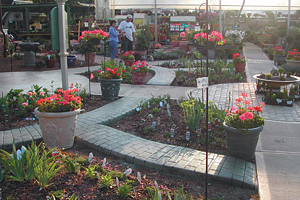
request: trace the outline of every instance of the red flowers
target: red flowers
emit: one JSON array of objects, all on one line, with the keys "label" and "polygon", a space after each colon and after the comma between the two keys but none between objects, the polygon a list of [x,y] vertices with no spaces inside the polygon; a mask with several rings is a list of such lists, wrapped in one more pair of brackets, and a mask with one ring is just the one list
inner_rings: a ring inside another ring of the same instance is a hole
[{"label": "red flowers", "polygon": [[146,65],[146,61],[141,61],[143,62],[137,61],[134,63],[133,62],[132,69],[133,71],[139,73],[147,73],[149,71],[148,67],[150,68],[152,67],[147,64]]},{"label": "red flowers", "polygon": [[109,36],[109,34],[101,29],[96,29],[92,31],[82,31],[81,36],[80,35],[79,40],[83,40],[82,39],[86,41],[90,40],[91,39],[103,39]]},{"label": "red flowers", "polygon": [[290,60],[300,60],[300,52],[297,51],[297,49],[293,49],[293,51],[288,51],[287,59]]},{"label": "red flowers", "polygon": [[242,55],[238,53],[234,53],[232,56],[233,58],[233,62],[234,64],[241,63],[245,63],[246,62],[245,57],[246,56],[240,56]]}]

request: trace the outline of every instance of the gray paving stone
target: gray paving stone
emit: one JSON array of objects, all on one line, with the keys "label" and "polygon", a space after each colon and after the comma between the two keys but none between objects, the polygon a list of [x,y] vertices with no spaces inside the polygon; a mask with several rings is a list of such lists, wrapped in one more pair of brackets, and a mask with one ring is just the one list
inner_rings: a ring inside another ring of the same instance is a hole
[{"label": "gray paving stone", "polygon": [[218,180],[220,180],[226,182],[231,183],[233,175],[233,169],[222,168],[218,176]]}]

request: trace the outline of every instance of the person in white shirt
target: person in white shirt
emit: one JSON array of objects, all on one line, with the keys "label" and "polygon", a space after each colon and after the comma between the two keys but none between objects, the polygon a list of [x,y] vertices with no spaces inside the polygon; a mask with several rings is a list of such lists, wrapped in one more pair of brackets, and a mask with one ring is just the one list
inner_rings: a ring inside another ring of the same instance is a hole
[{"label": "person in white shirt", "polygon": [[135,41],[135,33],[134,24],[130,21],[132,21],[132,15],[128,14],[130,15],[127,15],[127,19],[125,21],[121,22],[118,28],[118,30],[122,33],[122,37],[121,38],[122,42],[121,51],[125,52],[129,51],[133,51],[133,45]]}]

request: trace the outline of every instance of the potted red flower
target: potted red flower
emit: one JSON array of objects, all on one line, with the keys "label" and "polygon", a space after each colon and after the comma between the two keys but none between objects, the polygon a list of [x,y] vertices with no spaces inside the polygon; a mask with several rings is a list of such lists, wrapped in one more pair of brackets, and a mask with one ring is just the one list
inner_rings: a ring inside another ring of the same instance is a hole
[{"label": "potted red flower", "polygon": [[46,64],[47,68],[53,68],[55,67],[56,59],[56,51],[50,50],[48,53],[47,51],[44,57]]},{"label": "potted red flower", "polygon": [[277,65],[282,64],[285,62],[285,54],[286,54],[284,49],[283,49],[279,46],[275,46],[277,47],[274,47],[273,57],[274,63],[275,64]]},{"label": "potted red flower", "polygon": [[287,71],[290,71],[299,73],[300,71],[300,52],[296,49],[291,50],[293,51],[288,51],[287,57],[286,58],[287,62],[285,66],[284,65],[284,69]]},{"label": "potted red flower", "polygon": [[44,98],[40,98],[37,102],[38,106],[34,112],[38,117],[44,141],[47,148],[62,148],[66,149],[72,147],[74,143],[74,138],[77,122],[77,116],[80,112],[80,109],[82,104],[78,89],[76,88],[72,88],[67,90],[58,89],[55,94],[49,97]]},{"label": "potted red flower", "polygon": [[256,148],[260,133],[263,129],[264,123],[264,119],[260,115],[262,112],[262,106],[265,104],[261,102],[259,106],[250,106],[251,102],[245,98],[249,97],[246,93],[242,93],[240,97],[235,100],[235,105],[230,110],[226,110],[227,114],[224,121],[223,125],[226,135],[227,146],[229,151],[229,155],[235,157],[240,158],[246,160],[252,160],[254,157]]},{"label": "potted red flower", "polygon": [[121,54],[121,58],[124,62],[125,66],[130,67],[132,66],[135,61],[135,59],[134,55],[132,51],[129,51],[125,52],[122,56]]},{"label": "potted red flower", "polygon": [[102,96],[103,99],[113,100],[118,99],[119,92],[120,88],[120,85],[122,80],[121,75],[122,75],[121,64],[117,65],[114,61],[105,61],[107,62],[103,62],[101,66],[101,70],[98,70],[99,75],[100,79],[100,83]]},{"label": "potted red flower", "polygon": [[145,78],[148,72],[149,72],[149,68],[151,68],[152,67],[147,65],[149,64],[146,64],[146,61],[141,61],[143,62],[137,61],[134,63],[133,63],[132,67],[133,83],[136,84],[144,84],[145,80]]},{"label": "potted red flower", "polygon": [[233,63],[235,67],[235,72],[237,73],[246,71],[245,70],[246,63],[245,56],[242,56],[238,53],[234,53],[233,56]]}]

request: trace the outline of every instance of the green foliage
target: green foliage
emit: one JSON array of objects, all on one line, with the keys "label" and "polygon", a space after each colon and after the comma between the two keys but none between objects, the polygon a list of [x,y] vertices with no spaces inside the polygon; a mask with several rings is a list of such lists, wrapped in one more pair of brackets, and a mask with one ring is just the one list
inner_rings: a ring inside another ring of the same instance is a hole
[{"label": "green foliage", "polygon": [[152,108],[151,112],[152,114],[156,114],[159,113],[160,109],[159,107],[154,107],[156,108]]},{"label": "green foliage", "polygon": [[89,41],[81,40],[79,48],[77,49],[79,53],[80,52],[83,55],[96,52],[98,51],[98,49],[94,43],[93,44],[93,40],[87,40]]},{"label": "green foliage", "polygon": [[49,193],[52,197],[54,200],[57,198],[63,198],[64,190],[59,190],[55,191],[50,191]]},{"label": "green foliage", "polygon": [[101,175],[101,180],[99,181],[100,187],[106,187],[107,189],[111,189],[110,188],[113,184],[113,180],[111,176],[112,175],[107,174],[105,175]]},{"label": "green foliage", "polygon": [[172,198],[169,192],[167,192],[168,200],[189,200],[193,200],[193,197],[190,195],[185,194],[184,189],[182,188],[180,189],[179,189],[176,191],[174,191],[174,198],[172,199]]},{"label": "green foliage", "polygon": [[54,176],[62,167],[62,166],[57,167],[57,164],[54,157],[50,154],[53,153],[49,150],[46,150],[44,149],[42,154],[37,161],[36,166],[35,164],[34,169],[35,177],[37,182],[40,187],[45,188],[49,186],[51,180]]},{"label": "green foliage", "polygon": [[170,136],[170,132],[164,132],[163,135],[164,138],[169,138]]},{"label": "green foliage", "polygon": [[152,54],[153,58],[156,60],[163,60],[178,59],[186,55],[186,53],[184,51],[180,50],[174,50],[170,52],[158,51]]},{"label": "green foliage", "polygon": [[87,158],[85,158],[80,156],[76,158],[76,162],[80,164],[80,165],[87,166],[90,164]]},{"label": "green foliage", "polygon": [[76,156],[73,158],[72,158],[68,156],[63,156],[63,164],[65,167],[68,173],[76,174],[80,171],[81,165],[77,162],[76,157]]},{"label": "green foliage", "polygon": [[183,118],[184,122],[191,130],[195,131],[198,127],[199,123],[203,116],[203,111],[201,108],[201,104],[200,106],[199,102],[192,98],[192,99],[181,102],[180,106],[182,107],[183,111]]},{"label": "green foliage", "polygon": [[126,179],[126,175],[123,173],[119,171],[113,170],[111,172],[110,170],[107,174],[113,178],[111,179],[115,179],[117,176],[119,180],[125,180]]},{"label": "green foliage", "polygon": [[153,126],[147,126],[146,128],[145,126],[144,133],[144,134],[148,134],[152,132],[154,132],[155,129],[151,127]]},{"label": "green foliage", "polygon": [[152,36],[149,30],[149,29],[148,25],[145,25],[141,27],[140,31],[137,32],[136,37],[135,49],[138,51],[144,51],[149,49],[151,45],[152,40]]},{"label": "green foliage", "polygon": [[121,197],[125,199],[130,195],[128,194],[132,192],[132,187],[130,185],[124,184],[122,186],[117,189],[117,194]]},{"label": "green foliage", "polygon": [[92,165],[88,166],[85,170],[85,177],[91,179],[97,179],[98,177],[98,173],[96,172],[95,171],[96,166],[95,165]]}]

